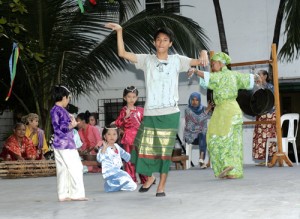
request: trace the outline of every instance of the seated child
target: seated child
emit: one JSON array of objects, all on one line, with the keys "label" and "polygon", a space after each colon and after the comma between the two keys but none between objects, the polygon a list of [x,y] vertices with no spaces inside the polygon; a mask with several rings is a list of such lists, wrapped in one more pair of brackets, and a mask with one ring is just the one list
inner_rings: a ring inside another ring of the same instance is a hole
[{"label": "seated child", "polygon": [[134,182],[129,174],[121,169],[123,165],[122,160],[123,158],[127,163],[130,159],[130,154],[124,150],[116,143],[118,139],[119,135],[118,129],[114,126],[104,127],[102,134],[103,138],[103,146],[99,150],[97,156],[97,162],[101,162],[102,170],[102,174],[105,181],[104,186],[104,190],[107,192],[111,192],[123,190],[126,191],[134,191],[138,185]]}]

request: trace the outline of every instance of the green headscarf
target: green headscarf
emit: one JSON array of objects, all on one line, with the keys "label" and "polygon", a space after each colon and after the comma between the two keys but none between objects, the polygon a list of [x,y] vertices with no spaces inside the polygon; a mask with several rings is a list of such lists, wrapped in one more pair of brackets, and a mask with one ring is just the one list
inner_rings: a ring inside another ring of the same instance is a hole
[{"label": "green headscarf", "polygon": [[220,52],[215,54],[211,57],[212,62],[213,61],[219,61],[226,65],[230,64],[231,62],[231,58],[226,54],[222,52]]}]

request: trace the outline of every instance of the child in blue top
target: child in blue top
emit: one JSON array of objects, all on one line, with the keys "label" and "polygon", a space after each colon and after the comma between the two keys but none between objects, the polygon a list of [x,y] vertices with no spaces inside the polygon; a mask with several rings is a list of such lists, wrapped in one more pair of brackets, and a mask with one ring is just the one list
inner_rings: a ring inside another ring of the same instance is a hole
[{"label": "child in blue top", "polygon": [[116,143],[119,135],[118,130],[115,126],[104,127],[102,134],[103,140],[103,145],[98,152],[97,157],[97,161],[101,163],[102,169],[102,174],[105,181],[104,186],[104,190],[107,192],[113,192],[122,190],[127,191],[133,191],[136,189],[137,185],[133,180],[129,174],[121,169],[123,165],[122,160],[123,158],[127,163],[130,159],[130,154],[123,149]]}]

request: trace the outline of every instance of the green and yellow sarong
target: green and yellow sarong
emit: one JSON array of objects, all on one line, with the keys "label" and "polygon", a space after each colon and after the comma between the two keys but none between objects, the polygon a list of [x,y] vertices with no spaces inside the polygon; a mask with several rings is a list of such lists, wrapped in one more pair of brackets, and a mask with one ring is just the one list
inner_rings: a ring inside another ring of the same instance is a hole
[{"label": "green and yellow sarong", "polygon": [[144,175],[151,176],[155,172],[164,173],[168,173],[171,162],[172,151],[174,147],[179,124],[180,112],[168,115],[154,116],[144,116],[143,120],[140,126],[134,142],[135,148],[131,153],[131,162],[136,165],[136,172]]}]

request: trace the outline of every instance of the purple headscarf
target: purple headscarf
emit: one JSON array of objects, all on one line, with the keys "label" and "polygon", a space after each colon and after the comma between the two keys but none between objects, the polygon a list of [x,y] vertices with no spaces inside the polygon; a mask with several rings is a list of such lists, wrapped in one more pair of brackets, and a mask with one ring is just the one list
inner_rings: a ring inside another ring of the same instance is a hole
[{"label": "purple headscarf", "polygon": [[[203,106],[201,103],[201,97],[200,93],[194,92],[190,95],[188,103],[188,107],[196,114],[198,115],[202,113],[204,107]],[[192,100],[195,98],[197,98],[199,102],[199,106],[196,107],[192,106]]]}]

